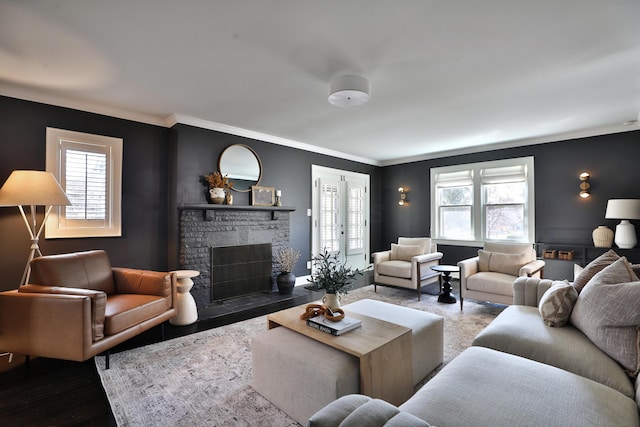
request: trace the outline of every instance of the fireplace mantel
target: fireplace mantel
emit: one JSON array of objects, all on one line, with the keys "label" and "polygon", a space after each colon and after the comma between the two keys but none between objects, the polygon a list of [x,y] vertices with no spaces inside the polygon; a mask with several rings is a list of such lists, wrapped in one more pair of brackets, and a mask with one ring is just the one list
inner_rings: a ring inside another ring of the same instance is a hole
[{"label": "fireplace mantel", "polygon": [[241,205],[211,204],[182,204],[178,206],[178,210],[200,210],[207,211],[211,210],[244,211],[268,211],[272,213],[272,219],[276,219],[276,212],[291,212],[295,211],[295,207],[275,206],[263,206]]}]

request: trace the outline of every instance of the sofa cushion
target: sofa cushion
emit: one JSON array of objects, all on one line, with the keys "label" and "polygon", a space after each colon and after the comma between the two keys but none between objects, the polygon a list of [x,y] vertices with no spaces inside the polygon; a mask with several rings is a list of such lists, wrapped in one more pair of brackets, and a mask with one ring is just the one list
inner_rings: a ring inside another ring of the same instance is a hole
[{"label": "sofa cushion", "polygon": [[482,272],[496,272],[508,274],[514,276],[519,276],[519,271],[521,267],[529,262],[530,258],[528,254],[510,254],[497,252],[493,252],[482,250],[478,250],[479,262],[479,270]]},{"label": "sofa cushion", "polygon": [[374,399],[363,395],[354,394],[344,396],[332,402],[320,410],[308,419],[307,427],[359,427],[363,426],[374,427],[429,427],[428,423],[406,412],[402,412],[396,407],[380,399]]},{"label": "sofa cushion", "polygon": [[104,332],[106,336],[113,335],[147,320],[160,315],[167,311],[167,298],[150,295],[120,294],[115,294],[107,297]]},{"label": "sofa cushion", "polygon": [[640,299],[640,281],[625,258],[620,258],[595,275],[582,290],[571,315],[571,322],[596,344],[600,348],[623,366],[631,377],[637,376],[640,371],[640,311],[637,306]]},{"label": "sofa cushion", "polygon": [[566,281],[556,281],[542,296],[539,303],[539,311],[545,324],[552,327],[560,327],[565,325],[569,319],[575,303],[578,297],[578,294],[574,287]]},{"label": "sofa cushion", "polygon": [[493,427],[534,426],[638,426],[638,411],[635,401],[611,388],[561,369],[509,354],[480,347],[471,347],[462,352],[398,409],[408,412],[437,426],[489,426]]},{"label": "sofa cushion", "polygon": [[391,244],[391,251],[390,260],[396,260],[411,261],[413,256],[421,255],[425,253],[424,247],[419,245],[407,245]]},{"label": "sofa cushion", "polygon": [[513,295],[513,287],[514,277],[508,274],[496,272],[480,272],[468,277],[466,281],[466,286],[468,290],[471,290],[495,294],[509,296]]},{"label": "sofa cushion", "polygon": [[606,385],[632,398],[634,392],[631,382],[619,364],[602,351],[579,330],[570,325],[560,328],[551,328],[545,325],[536,307],[514,305],[508,307],[491,322],[484,330],[479,333],[473,341],[473,346],[481,346],[524,357],[546,364],[554,366]]},{"label": "sofa cushion", "polygon": [[580,271],[580,272],[574,279],[573,285],[579,294],[591,278],[600,271],[620,258],[620,257],[614,250],[609,250],[592,261]]},{"label": "sofa cushion", "polygon": [[392,260],[390,261],[385,261],[377,265],[377,270],[378,274],[389,276],[411,279],[411,263],[406,261],[396,260]]}]

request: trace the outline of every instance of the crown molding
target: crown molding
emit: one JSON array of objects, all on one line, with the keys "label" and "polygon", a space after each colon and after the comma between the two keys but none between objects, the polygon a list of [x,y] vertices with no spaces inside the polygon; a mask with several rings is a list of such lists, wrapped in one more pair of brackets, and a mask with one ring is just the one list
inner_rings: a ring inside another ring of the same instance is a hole
[{"label": "crown molding", "polygon": [[627,124],[619,124],[555,134],[536,137],[513,140],[465,148],[442,151],[427,154],[384,161],[379,162],[379,166],[390,166],[448,157],[512,148],[571,140],[624,132],[637,131],[640,127],[638,122],[632,122]]},{"label": "crown molding", "polygon": [[172,114],[166,118],[165,123],[166,127],[172,127],[178,124],[183,124],[206,129],[271,143],[288,147],[344,159],[375,166],[381,166],[381,162],[371,159],[353,155],[308,144],[259,132],[192,117],[178,114]]}]

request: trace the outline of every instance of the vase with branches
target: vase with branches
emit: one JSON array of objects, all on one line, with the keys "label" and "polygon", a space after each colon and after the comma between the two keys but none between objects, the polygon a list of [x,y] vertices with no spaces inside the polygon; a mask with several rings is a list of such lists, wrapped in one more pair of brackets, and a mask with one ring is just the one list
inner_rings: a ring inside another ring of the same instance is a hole
[{"label": "vase with branches", "polygon": [[203,177],[203,181],[208,185],[209,189],[210,198],[213,203],[217,204],[221,204],[225,201],[226,192],[230,190],[233,186],[233,182],[230,181],[227,175],[222,175],[220,171],[215,171]]}]

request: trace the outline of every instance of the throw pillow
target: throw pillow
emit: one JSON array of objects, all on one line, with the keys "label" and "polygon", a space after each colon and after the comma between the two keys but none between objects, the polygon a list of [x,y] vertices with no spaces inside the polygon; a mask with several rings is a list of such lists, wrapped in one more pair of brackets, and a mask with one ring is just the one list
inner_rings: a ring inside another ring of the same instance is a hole
[{"label": "throw pillow", "polygon": [[424,252],[424,246],[407,245],[391,244],[391,254],[390,259],[395,260],[411,261],[412,256],[422,255]]},{"label": "throw pillow", "polygon": [[631,377],[637,376],[640,370],[640,310],[638,310],[638,301],[640,301],[640,282],[624,256],[595,275],[582,290],[575,305],[570,319],[571,323],[579,329],[595,344],[623,367]]},{"label": "throw pillow", "polygon": [[545,324],[552,327],[562,327],[568,322],[575,303],[578,297],[578,294],[574,287],[566,280],[554,282],[550,288],[544,293],[539,302],[539,311]]},{"label": "throw pillow", "polygon": [[591,261],[576,277],[573,284],[579,294],[592,277],[603,269],[619,259],[621,258],[615,251],[610,250]]},{"label": "throw pillow", "polygon": [[510,254],[480,250],[478,251],[479,261],[479,270],[487,272],[498,272],[508,274],[515,276],[519,276],[520,268],[529,262],[529,254]]}]

